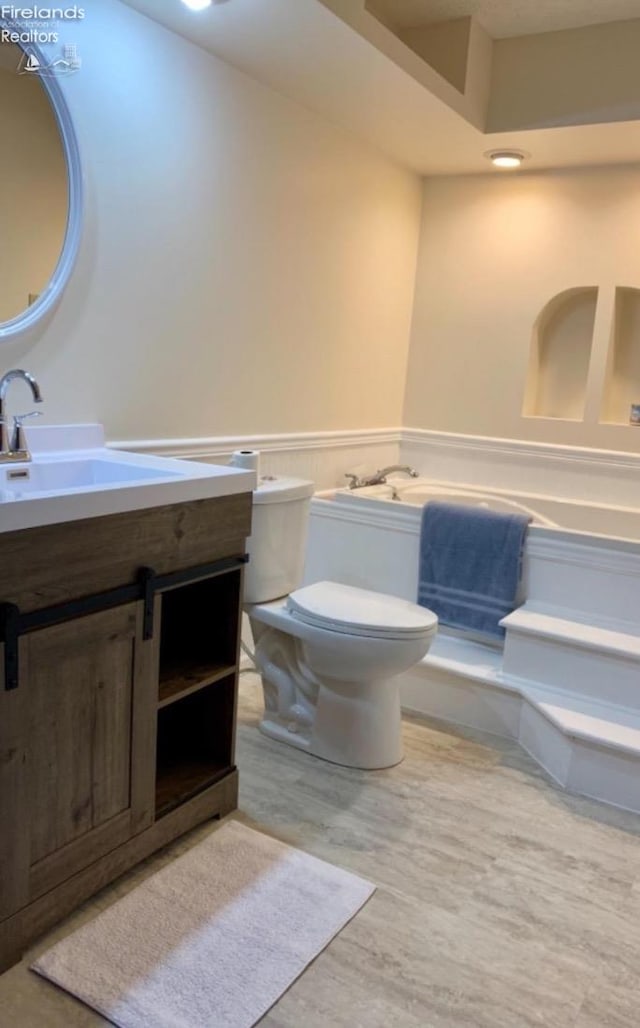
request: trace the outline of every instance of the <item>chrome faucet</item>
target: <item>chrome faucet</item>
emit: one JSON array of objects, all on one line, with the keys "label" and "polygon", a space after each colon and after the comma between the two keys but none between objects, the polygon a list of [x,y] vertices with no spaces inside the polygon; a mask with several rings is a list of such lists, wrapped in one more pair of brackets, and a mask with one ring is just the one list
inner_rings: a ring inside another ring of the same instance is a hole
[{"label": "chrome faucet", "polygon": [[394,473],[404,473],[411,477],[419,477],[419,472],[413,468],[407,465],[393,465],[378,470],[374,475],[360,479],[357,475],[351,474],[347,474],[344,476],[350,479],[348,489],[355,489],[368,486],[386,484],[387,480],[387,475]]},{"label": "chrome faucet", "polygon": [[13,419],[13,426],[10,433],[7,425],[6,398],[9,385],[16,380],[22,380],[30,386],[35,403],[42,403],[42,396],[37,382],[31,374],[21,369],[14,369],[7,372],[0,380],[0,463],[27,461],[31,461],[31,456],[27,448],[23,427],[23,421],[30,417],[39,416],[39,412],[17,415]]}]

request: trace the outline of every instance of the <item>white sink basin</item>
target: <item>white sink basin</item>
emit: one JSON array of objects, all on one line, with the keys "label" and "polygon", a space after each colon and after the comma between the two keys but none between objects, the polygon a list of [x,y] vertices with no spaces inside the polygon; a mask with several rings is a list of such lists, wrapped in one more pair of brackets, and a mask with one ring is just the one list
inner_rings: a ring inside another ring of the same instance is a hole
[{"label": "white sink basin", "polygon": [[231,467],[111,450],[104,445],[102,426],[39,426],[28,429],[27,440],[33,456],[30,462],[0,464],[0,532],[4,532],[200,499],[205,499],[254,490],[256,483],[255,473]]},{"label": "white sink basin", "polygon": [[90,459],[35,461],[31,463],[4,467],[0,477],[0,502],[4,502],[42,495],[54,495],[84,488],[111,485],[121,485],[152,480],[180,479],[179,472],[136,464],[121,463],[114,460],[90,458]]}]

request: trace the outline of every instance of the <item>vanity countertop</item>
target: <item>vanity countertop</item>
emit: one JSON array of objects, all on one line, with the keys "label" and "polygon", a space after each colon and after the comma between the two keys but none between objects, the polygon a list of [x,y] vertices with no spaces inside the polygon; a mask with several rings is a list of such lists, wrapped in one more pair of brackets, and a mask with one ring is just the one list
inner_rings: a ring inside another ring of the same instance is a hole
[{"label": "vanity countertop", "polygon": [[104,431],[101,425],[79,425],[75,426],[35,426],[27,429],[27,440],[32,457],[30,462],[0,464],[0,533],[204,499],[214,498],[252,491],[256,485],[255,472],[219,465],[114,450],[105,446]]}]

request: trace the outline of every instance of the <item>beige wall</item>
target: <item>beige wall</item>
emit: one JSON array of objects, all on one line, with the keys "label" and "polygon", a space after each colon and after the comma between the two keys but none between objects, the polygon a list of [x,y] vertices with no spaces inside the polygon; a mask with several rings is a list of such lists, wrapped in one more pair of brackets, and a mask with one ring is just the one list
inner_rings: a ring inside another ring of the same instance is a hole
[{"label": "beige wall", "polygon": [[113,0],[92,0],[85,20],[66,29],[84,64],[80,72],[63,82],[80,139],[86,175],[87,218],[79,264],[59,308],[49,325],[29,340],[0,349],[0,370],[23,365],[38,376],[45,396],[44,413],[50,421],[102,420],[111,439],[163,438],[374,427],[401,423],[421,204],[420,181],[351,136]]},{"label": "beige wall", "polygon": [[[49,421],[103,420],[111,439],[154,439],[371,428],[396,425],[619,449],[639,449],[640,430],[600,423],[615,286],[640,287],[640,170],[635,167],[578,172],[449,178],[420,181],[350,135],[143,18],[115,0],[95,0],[85,21],[68,29],[84,64],[79,74],[62,82],[77,127],[85,166],[87,217],[78,267],[54,317],[29,339],[0,348],[0,372],[21,365],[36,373],[45,395],[44,413]],[[588,286],[600,289],[584,423],[521,416],[533,323],[546,302],[562,291]],[[421,246],[416,278],[421,199],[423,203]],[[26,403],[16,386],[15,407]]]},{"label": "beige wall", "polygon": [[[612,322],[616,286],[640,287],[640,168],[617,168],[566,173],[494,175],[428,180],[424,187],[423,221],[404,415],[404,425],[460,433],[537,440],[602,448],[639,450],[640,429],[598,423]],[[558,292],[582,286],[598,286],[599,293],[584,422],[521,417],[533,325],[543,306]]]},{"label": "beige wall", "polygon": [[29,294],[37,294],[45,287],[56,265],[62,245],[67,215],[67,175],[60,136],[48,98],[38,78],[16,74],[20,54],[16,47],[10,47],[10,54],[4,58],[11,67],[0,67],[0,322],[15,317],[27,307]]}]

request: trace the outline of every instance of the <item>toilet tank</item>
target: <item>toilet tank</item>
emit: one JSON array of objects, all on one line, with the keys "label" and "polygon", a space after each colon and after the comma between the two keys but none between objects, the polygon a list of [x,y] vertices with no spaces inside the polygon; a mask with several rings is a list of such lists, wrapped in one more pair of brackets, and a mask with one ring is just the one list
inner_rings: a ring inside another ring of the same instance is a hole
[{"label": "toilet tank", "polygon": [[310,499],[314,491],[314,484],[307,480],[275,477],[261,479],[258,487],[253,494],[252,533],[246,546],[250,559],[245,572],[244,603],[262,603],[285,596],[300,585],[303,575]]}]

